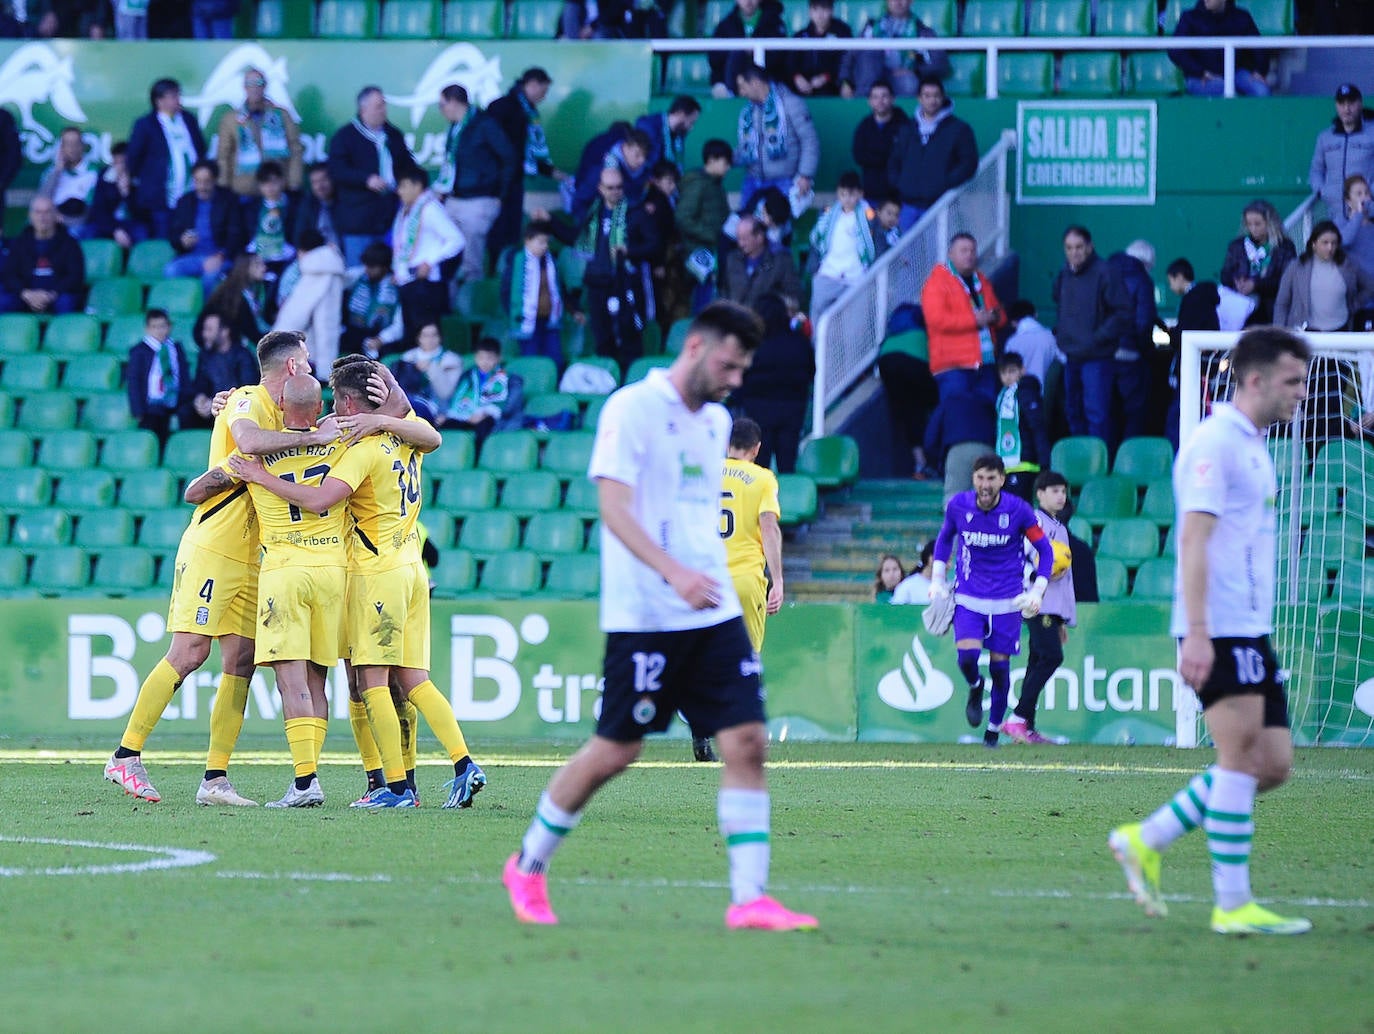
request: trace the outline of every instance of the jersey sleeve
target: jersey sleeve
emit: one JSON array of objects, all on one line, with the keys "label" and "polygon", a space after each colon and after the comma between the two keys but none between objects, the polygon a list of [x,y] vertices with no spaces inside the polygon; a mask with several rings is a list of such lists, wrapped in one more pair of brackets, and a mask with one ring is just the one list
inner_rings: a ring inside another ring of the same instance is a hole
[{"label": "jersey sleeve", "polygon": [[248,419],[259,427],[272,427],[274,423],[267,408],[268,403],[263,400],[262,393],[246,388],[240,388],[231,395],[222,414],[227,420],[231,435],[233,427],[239,420]]},{"label": "jersey sleeve", "polygon": [[366,447],[372,439],[367,439],[357,445],[344,448],[341,455],[336,454],[331,461],[328,477],[340,480],[347,484],[351,490],[356,490],[372,471],[374,458],[380,454],[374,449]]},{"label": "jersey sleeve", "polygon": [[1198,512],[1219,515],[1223,512],[1226,486],[1225,461],[1218,439],[1210,436],[1195,436],[1186,456],[1180,464],[1176,481],[1177,502],[1180,512]]},{"label": "jersey sleeve", "polygon": [[761,479],[761,484],[758,514],[770,513],[781,517],[778,495],[778,483],[775,475],[770,471],[765,470],[764,475]]},{"label": "jersey sleeve", "polygon": [[587,477],[594,479],[606,478],[631,486],[636,486],[645,453],[646,436],[651,432],[647,427],[633,428],[635,409],[629,405],[632,397],[618,393],[609,398],[600,415]]}]

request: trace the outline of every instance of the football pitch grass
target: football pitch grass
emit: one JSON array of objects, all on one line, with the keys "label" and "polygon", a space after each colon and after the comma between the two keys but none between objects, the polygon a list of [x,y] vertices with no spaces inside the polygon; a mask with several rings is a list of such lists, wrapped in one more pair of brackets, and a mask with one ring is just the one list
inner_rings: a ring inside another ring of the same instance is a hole
[{"label": "football pitch grass", "polygon": [[[195,805],[203,743],[156,737],[145,760],[163,803],[138,803],[101,779],[105,754],[94,747],[0,753],[1,1030],[186,1032],[419,1031],[1130,1031],[1374,1031],[1374,751],[1299,750],[1292,781],[1259,804],[1253,866],[1255,894],[1279,913],[1310,917],[1315,929],[1305,937],[1225,938],[1209,932],[1210,882],[1201,832],[1177,844],[1164,861],[1168,919],[1148,920],[1131,900],[1104,842],[1110,828],[1159,804],[1213,755],[1157,748],[940,746],[775,744],[772,749],[773,891],[786,905],[819,916],[819,932],[786,934],[725,931],[726,867],[714,816],[718,766],[690,764],[685,741],[651,743],[641,764],[601,793],[553,863],[549,889],[561,926],[530,928],[514,921],[499,877],[552,770],[575,745],[491,744],[479,755],[491,782],[470,811],[441,810],[448,763],[432,751],[422,758],[418,812],[350,811],[362,777],[336,729],[320,775],[328,802],[316,810],[208,809]],[[281,796],[291,772],[285,753],[266,741],[239,753],[231,775],[242,792],[261,801]]]}]

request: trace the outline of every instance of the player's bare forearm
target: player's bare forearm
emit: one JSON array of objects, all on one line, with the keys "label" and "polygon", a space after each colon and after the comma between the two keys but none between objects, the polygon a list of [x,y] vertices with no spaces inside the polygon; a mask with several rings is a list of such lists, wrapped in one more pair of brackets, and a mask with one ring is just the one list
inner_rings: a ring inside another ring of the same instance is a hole
[{"label": "player's bare forearm", "polygon": [[426,421],[384,415],[379,411],[367,414],[357,414],[339,418],[340,439],[347,444],[351,444],[371,434],[388,432],[413,446],[424,455],[436,450],[442,442],[441,434]]},{"label": "player's bare forearm", "polygon": [[[782,547],[782,534],[777,515],[770,513],[760,514],[760,529],[763,552],[773,583],[779,606],[782,598],[783,574]],[[773,600],[773,593],[770,592],[770,605]]]},{"label": "player's bare forearm", "polygon": [[321,445],[329,443],[337,437],[335,419],[332,415],[321,420],[317,429],[308,432],[292,431],[275,431],[263,429],[251,420],[243,419],[234,422],[230,429],[237,449],[243,454],[260,456],[300,446]]},{"label": "player's bare forearm", "polygon": [[1197,630],[1210,637],[1207,617],[1208,545],[1216,526],[1217,518],[1209,513],[1191,511],[1185,513],[1180,536],[1178,560],[1182,567],[1182,593],[1190,631]]},{"label": "player's bare forearm", "polygon": [[210,498],[227,490],[235,484],[235,479],[222,469],[217,467],[205,472],[188,485],[184,493],[184,501],[194,505],[198,505]]}]

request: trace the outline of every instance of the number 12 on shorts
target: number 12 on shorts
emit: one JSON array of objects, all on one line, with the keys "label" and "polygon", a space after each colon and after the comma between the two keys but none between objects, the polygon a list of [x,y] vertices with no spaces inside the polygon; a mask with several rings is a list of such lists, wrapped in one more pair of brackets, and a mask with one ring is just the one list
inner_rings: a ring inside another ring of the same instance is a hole
[{"label": "number 12 on shorts", "polygon": [[639,693],[655,692],[661,689],[661,678],[666,662],[664,655],[656,652],[648,653],[640,651],[633,654],[632,659],[635,666],[634,683],[635,691]]}]

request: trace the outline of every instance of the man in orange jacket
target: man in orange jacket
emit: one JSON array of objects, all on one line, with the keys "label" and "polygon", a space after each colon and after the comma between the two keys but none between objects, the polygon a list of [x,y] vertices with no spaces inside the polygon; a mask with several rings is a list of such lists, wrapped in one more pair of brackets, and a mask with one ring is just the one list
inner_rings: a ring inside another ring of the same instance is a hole
[{"label": "man in orange jacket", "polygon": [[[946,262],[933,269],[922,290],[921,304],[928,334],[929,364],[942,400],[950,396],[978,390],[985,380],[988,394],[995,393],[994,378],[990,376],[995,367],[993,331],[1006,325],[1006,317],[989,281],[977,269],[977,242],[971,234],[961,231],[951,238]],[[980,367],[990,375],[980,378]]]}]

